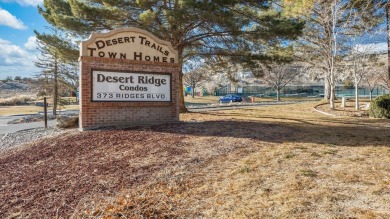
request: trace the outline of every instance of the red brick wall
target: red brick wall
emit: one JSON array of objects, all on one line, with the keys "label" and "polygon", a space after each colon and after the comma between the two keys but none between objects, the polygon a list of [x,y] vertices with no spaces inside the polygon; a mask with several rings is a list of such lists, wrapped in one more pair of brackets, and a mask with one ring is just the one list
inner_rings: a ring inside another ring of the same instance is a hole
[{"label": "red brick wall", "polygon": [[[180,68],[178,64],[170,63],[154,63],[142,61],[136,61],[121,59],[116,59],[92,57],[85,57],[80,57],[80,66],[81,70],[80,83],[80,130],[85,130],[113,126],[124,127],[129,126],[158,124],[176,122],[179,120],[179,78]],[[171,74],[172,86],[172,102],[92,102],[91,93],[92,82],[91,79],[92,69],[107,70],[114,70],[134,72],[154,72]]]}]

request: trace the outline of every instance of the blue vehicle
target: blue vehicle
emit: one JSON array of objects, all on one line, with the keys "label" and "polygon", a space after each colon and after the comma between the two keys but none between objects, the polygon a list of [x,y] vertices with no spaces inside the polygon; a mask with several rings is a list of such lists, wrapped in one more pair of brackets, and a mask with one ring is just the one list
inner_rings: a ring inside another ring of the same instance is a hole
[{"label": "blue vehicle", "polygon": [[228,95],[221,97],[220,96],[219,103],[229,103],[238,102],[242,102],[242,97],[237,95],[231,94]]}]

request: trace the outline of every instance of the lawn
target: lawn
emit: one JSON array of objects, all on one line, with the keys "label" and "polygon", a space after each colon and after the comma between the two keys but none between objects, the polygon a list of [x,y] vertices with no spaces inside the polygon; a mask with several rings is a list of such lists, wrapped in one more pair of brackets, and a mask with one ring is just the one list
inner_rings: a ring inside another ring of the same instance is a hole
[{"label": "lawn", "polygon": [[[35,96],[27,95],[15,95],[14,97],[6,98],[0,98],[0,116],[18,115],[23,114],[35,114],[44,111],[44,108],[40,106],[36,106],[36,102],[39,102],[43,107],[43,99],[36,100]],[[62,110],[79,110],[79,105],[76,101],[76,97],[62,97],[61,100],[62,104],[57,105],[57,110],[61,111]],[[52,111],[53,100],[48,97],[48,105],[49,103],[48,111]],[[15,105],[15,103],[23,103],[22,105],[18,104]]]},{"label": "lawn", "polygon": [[0,153],[0,207],[0,217],[22,217],[40,218],[44,217],[109,218],[390,218],[390,120],[348,117],[331,117],[316,112],[313,108],[318,102],[196,113],[181,114],[181,123],[148,127],[139,127],[122,130],[106,130],[83,132],[72,131],[52,139],[35,142],[17,149]]},{"label": "lawn", "polygon": [[[23,114],[34,114],[45,111],[44,110],[44,108],[42,107],[30,105],[27,105],[23,106],[0,106],[0,116],[18,115]],[[59,110],[77,110],[79,109],[79,105],[65,105],[60,107],[56,108]],[[48,107],[48,112],[52,111],[52,107]]]}]

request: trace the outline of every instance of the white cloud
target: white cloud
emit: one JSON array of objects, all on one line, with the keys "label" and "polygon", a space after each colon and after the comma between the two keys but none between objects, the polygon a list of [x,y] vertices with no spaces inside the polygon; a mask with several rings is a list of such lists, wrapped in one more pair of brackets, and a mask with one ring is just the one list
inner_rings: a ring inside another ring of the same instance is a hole
[{"label": "white cloud", "polygon": [[387,43],[372,43],[370,44],[364,44],[356,45],[354,49],[358,52],[371,53],[375,53],[386,52],[388,50],[388,46]]},{"label": "white cloud", "polygon": [[16,3],[23,6],[37,6],[38,4],[42,4],[43,2],[43,0],[1,0],[1,2],[8,3]]},{"label": "white cloud", "polygon": [[34,66],[34,62],[36,59],[36,54],[35,56],[36,51],[29,52],[18,46],[13,44],[9,41],[0,38],[0,78],[10,75],[16,75],[31,76],[39,70]]},{"label": "white cloud", "polygon": [[27,28],[20,19],[16,18],[15,16],[11,14],[7,11],[3,9],[0,8],[0,25],[3,25],[8,26],[15,29],[27,29]]},{"label": "white cloud", "polygon": [[35,75],[40,70],[33,64],[36,60],[36,56],[37,50],[33,51],[34,50],[28,51],[18,46],[13,44],[9,41],[0,38],[0,79],[4,79],[7,76],[14,76],[31,77]]},{"label": "white cloud", "polygon": [[20,63],[21,59],[22,61],[27,55],[28,57],[28,53],[24,50],[18,46],[16,45],[10,44],[12,43],[6,40],[0,39],[0,51],[2,51],[0,54],[0,65],[10,65],[17,64],[17,63],[21,64],[24,62]]},{"label": "white cloud", "polygon": [[24,45],[27,50],[35,50],[37,47],[37,38],[34,36],[30,36],[27,41]]}]

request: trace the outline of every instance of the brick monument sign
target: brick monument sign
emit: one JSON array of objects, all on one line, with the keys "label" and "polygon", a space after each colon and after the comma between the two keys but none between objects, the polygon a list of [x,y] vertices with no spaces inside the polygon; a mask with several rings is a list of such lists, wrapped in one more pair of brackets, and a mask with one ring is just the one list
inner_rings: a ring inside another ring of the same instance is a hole
[{"label": "brick monument sign", "polygon": [[160,39],[146,31],[135,28],[123,28],[104,33],[93,33],[88,40],[81,42],[80,61],[81,73],[80,78],[80,130],[85,130],[113,126],[119,127],[168,123],[179,121],[179,80],[180,66],[178,62],[178,55],[169,42]]}]

